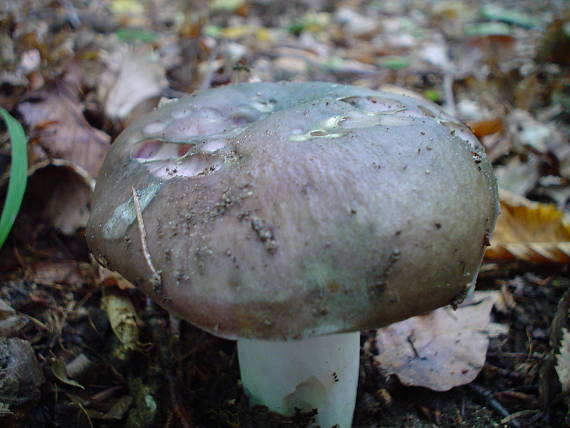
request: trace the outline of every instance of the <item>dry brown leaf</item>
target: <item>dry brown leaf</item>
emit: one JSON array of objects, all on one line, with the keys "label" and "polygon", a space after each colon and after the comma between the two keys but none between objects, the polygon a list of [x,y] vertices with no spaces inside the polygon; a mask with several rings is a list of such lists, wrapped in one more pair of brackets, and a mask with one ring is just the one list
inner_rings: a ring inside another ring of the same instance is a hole
[{"label": "dry brown leaf", "polygon": [[107,287],[116,287],[122,291],[126,290],[135,289],[135,286],[130,282],[124,278],[118,273],[114,271],[109,270],[105,268],[95,261],[93,257],[93,263],[98,269],[98,278],[97,282],[98,286]]},{"label": "dry brown leaf", "polygon": [[64,81],[60,81],[54,85],[32,93],[29,97],[18,105],[19,112],[30,129],[30,164],[43,163],[47,160],[58,159],[63,159],[86,171],[90,177],[96,177],[110,143],[110,137],[105,133],[90,126],[83,115],[82,106],[78,97],[78,90],[72,85]]},{"label": "dry brown leaf", "polygon": [[502,131],[504,127],[501,118],[495,118],[493,119],[481,120],[468,122],[467,124],[471,129],[474,134],[479,138],[489,135],[497,133]]},{"label": "dry brown leaf", "polygon": [[500,194],[501,212],[491,242],[485,254],[486,260],[505,261],[521,260],[533,263],[570,263],[570,220],[569,216],[552,205],[534,202],[501,189]]},{"label": "dry brown leaf", "polygon": [[69,259],[67,260],[43,260],[39,260],[33,261],[26,266],[26,279],[35,283],[51,286],[55,284],[66,284],[76,287],[80,287],[90,281],[94,274],[92,266],[90,264]]},{"label": "dry brown leaf", "polygon": [[499,291],[481,296],[476,292],[470,303],[465,303],[455,311],[450,307],[441,308],[428,314],[414,317],[378,330],[376,341],[379,354],[374,358],[388,374],[395,374],[403,384],[413,386],[422,386],[438,391],[445,391],[457,386],[469,383],[477,376],[484,364],[490,336],[506,333],[506,327],[491,322],[491,311],[496,299],[500,298]]}]

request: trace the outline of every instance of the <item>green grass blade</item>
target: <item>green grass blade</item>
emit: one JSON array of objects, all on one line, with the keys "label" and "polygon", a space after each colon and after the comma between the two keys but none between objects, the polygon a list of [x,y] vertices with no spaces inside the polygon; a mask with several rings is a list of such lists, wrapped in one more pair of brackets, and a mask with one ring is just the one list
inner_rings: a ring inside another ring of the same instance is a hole
[{"label": "green grass blade", "polygon": [[19,122],[14,118],[4,109],[0,107],[0,115],[6,124],[11,142],[11,161],[10,176],[6,198],[0,218],[0,248],[2,247],[11,229],[20,208],[23,198],[26,186],[28,165],[27,156],[26,137],[23,129]]}]

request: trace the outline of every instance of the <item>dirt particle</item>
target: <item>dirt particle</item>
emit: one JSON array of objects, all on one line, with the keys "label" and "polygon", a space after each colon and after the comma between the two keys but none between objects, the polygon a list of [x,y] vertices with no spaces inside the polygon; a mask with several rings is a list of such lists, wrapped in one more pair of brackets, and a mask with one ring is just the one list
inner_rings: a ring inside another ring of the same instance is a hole
[{"label": "dirt particle", "polygon": [[477,152],[471,151],[472,157],[474,161],[477,165],[481,163],[482,159],[480,155]]},{"label": "dirt particle", "polygon": [[270,226],[266,225],[264,221],[257,217],[251,217],[250,222],[251,227],[255,232],[257,236],[265,245],[266,250],[271,254],[274,254],[277,250],[278,247],[275,241],[273,230]]},{"label": "dirt particle", "polygon": [[490,240],[490,231],[488,230],[486,230],[483,236],[482,243],[482,248],[487,247],[491,245]]},{"label": "dirt particle", "polygon": [[372,283],[371,292],[378,294],[382,293],[386,290],[387,284],[386,280],[380,279],[373,284]]},{"label": "dirt particle", "polygon": [[385,276],[387,276],[390,274],[398,260],[399,260],[401,253],[399,249],[395,249],[389,254],[387,265],[385,269]]},{"label": "dirt particle", "polygon": [[419,110],[427,116],[431,118],[435,118],[436,116],[432,111],[427,108],[423,106],[419,105],[418,107],[418,111]]},{"label": "dirt particle", "polygon": [[324,307],[317,307],[319,308],[314,308],[313,311],[312,310],[314,316],[323,316],[327,314],[328,312],[326,308]]},{"label": "dirt particle", "polygon": [[336,292],[340,291],[341,287],[337,282],[333,281],[332,281],[328,283],[327,282],[326,288],[331,292]]},{"label": "dirt particle", "polygon": [[454,310],[456,310],[461,303],[463,302],[466,297],[469,290],[469,289],[470,288],[466,287],[458,293],[451,301],[449,304],[451,305]]}]

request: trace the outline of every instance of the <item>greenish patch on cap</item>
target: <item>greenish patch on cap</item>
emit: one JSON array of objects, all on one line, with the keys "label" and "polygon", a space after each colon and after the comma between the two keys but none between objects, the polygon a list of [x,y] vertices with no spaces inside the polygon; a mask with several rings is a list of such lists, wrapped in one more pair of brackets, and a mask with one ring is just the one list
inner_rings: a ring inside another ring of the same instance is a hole
[{"label": "greenish patch on cap", "polygon": [[[128,228],[136,219],[136,212],[132,196],[126,201],[126,202],[118,206],[114,211],[111,217],[106,223],[103,228],[104,238],[110,240],[121,238],[126,232]],[[141,211],[143,211],[157,194],[163,184],[159,182],[155,182],[142,189],[136,191],[139,199]]]}]

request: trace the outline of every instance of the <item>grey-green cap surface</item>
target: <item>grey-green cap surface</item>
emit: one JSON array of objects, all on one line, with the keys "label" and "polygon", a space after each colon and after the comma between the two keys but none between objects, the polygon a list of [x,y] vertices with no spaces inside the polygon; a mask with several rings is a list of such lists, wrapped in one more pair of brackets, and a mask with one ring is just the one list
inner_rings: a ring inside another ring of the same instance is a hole
[{"label": "grey-green cap surface", "polygon": [[[379,327],[446,305],[458,299],[473,283],[498,212],[496,182],[481,145],[469,130],[435,105],[419,99],[357,87],[320,83],[251,83],[213,89],[172,102],[137,121],[120,135],[112,146],[98,178],[87,235],[88,244],[98,260],[122,274],[172,312],[203,329],[221,336],[284,340]],[[131,189],[135,188],[142,221],[138,220]]]}]

